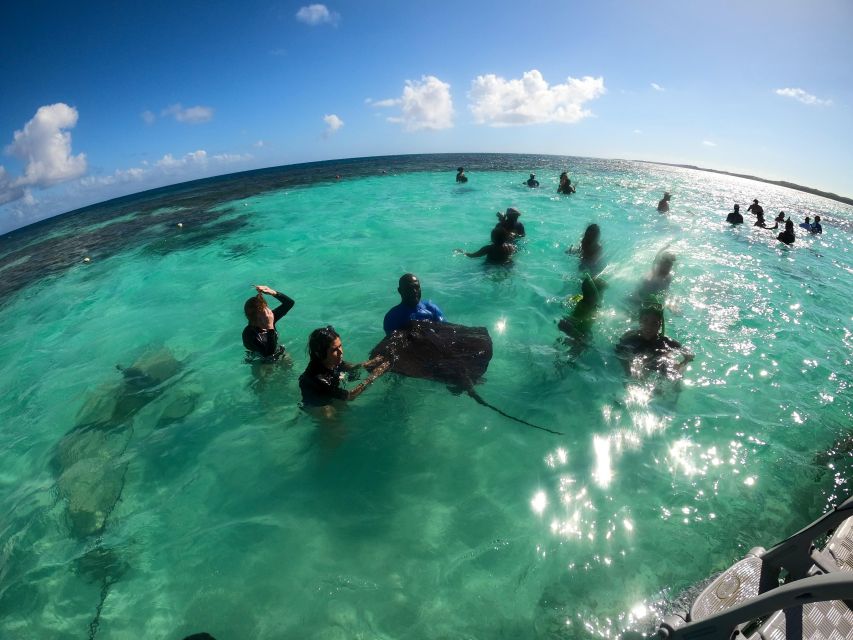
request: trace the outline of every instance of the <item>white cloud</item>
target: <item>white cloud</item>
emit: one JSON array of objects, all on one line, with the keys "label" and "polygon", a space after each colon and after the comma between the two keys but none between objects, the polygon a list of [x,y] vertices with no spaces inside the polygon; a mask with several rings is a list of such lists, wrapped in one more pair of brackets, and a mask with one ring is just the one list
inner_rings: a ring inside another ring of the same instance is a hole
[{"label": "white cloud", "polygon": [[330,114],[328,115],[324,115],[323,119],[327,126],[326,130],[325,135],[328,136],[334,133],[344,126],[344,121],[334,114]]},{"label": "white cloud", "polygon": [[717,145],[716,143],[708,140],[703,140],[701,144],[708,147],[716,147]]},{"label": "white cloud", "polygon": [[311,26],[317,26],[323,24],[329,24],[336,25],[341,17],[338,13],[331,11],[323,4],[311,4],[300,8],[295,15],[297,20]]},{"label": "white cloud", "polygon": [[654,90],[660,92],[664,92],[665,88],[656,83],[653,82],[649,84]]},{"label": "white cloud", "polygon": [[258,140],[252,145],[256,148],[261,148],[265,145],[264,140]]},{"label": "white cloud", "polygon": [[401,97],[371,102],[372,106],[384,108],[399,106],[401,110],[401,115],[387,118],[389,122],[402,124],[406,131],[415,131],[423,129],[436,130],[451,128],[453,124],[453,108],[450,90],[450,85],[433,76],[425,76],[419,81],[411,81],[407,80]]},{"label": "white cloud", "polygon": [[603,77],[594,78],[589,76],[578,79],[569,77],[565,84],[549,85],[537,69],[524,73],[521,79],[505,79],[494,74],[481,75],[475,78],[468,96],[471,102],[469,107],[474,116],[475,122],[498,127],[552,122],[574,123],[593,114],[582,107],[585,103],[606,93]]},{"label": "white cloud", "polygon": [[149,110],[144,110],[140,115],[144,122],[149,125],[153,124],[156,120],[156,116],[153,112]]},{"label": "white cloud", "polygon": [[828,99],[821,99],[799,88],[785,88],[781,89],[776,89],[775,92],[778,95],[791,98],[808,105],[827,106],[832,105],[832,101]]},{"label": "white cloud", "polygon": [[182,158],[177,159],[168,153],[155,163],[155,166],[166,169],[176,168],[185,166],[189,164],[205,164],[207,160],[207,154],[205,150],[197,150],[197,151],[185,154]]},{"label": "white cloud", "polygon": [[78,118],[78,111],[62,102],[40,107],[32,119],[24,125],[22,130],[14,132],[13,142],[5,148],[6,154],[16,157],[25,164],[24,174],[16,178],[9,176],[4,167],[0,166],[0,205],[24,198],[25,201],[35,202],[29,187],[44,188],[80,177],[86,172],[87,164],[85,154],[71,155],[71,134],[63,129],[71,129],[76,125]]},{"label": "white cloud", "polygon": [[198,106],[183,108],[181,104],[177,103],[168,107],[161,112],[162,117],[173,116],[176,121],[192,124],[204,123],[210,121],[213,117],[214,110],[210,107],[202,106]]},{"label": "white cloud", "polygon": [[222,154],[218,154],[211,157],[214,162],[225,164],[230,164],[244,162],[250,160],[253,156],[250,154],[233,154],[226,153]]}]

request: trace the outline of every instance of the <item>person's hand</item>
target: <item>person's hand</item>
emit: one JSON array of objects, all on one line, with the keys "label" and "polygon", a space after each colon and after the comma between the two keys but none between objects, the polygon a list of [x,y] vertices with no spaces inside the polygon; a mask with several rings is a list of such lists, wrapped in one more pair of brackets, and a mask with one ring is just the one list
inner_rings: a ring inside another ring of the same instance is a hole
[{"label": "person's hand", "polygon": [[368,370],[371,370],[377,367],[385,361],[384,356],[380,355],[374,358],[364,362],[362,364],[363,367]]},{"label": "person's hand", "polygon": [[391,364],[389,361],[383,361],[379,366],[375,368],[371,374],[371,379],[375,379],[384,374],[390,368]]},{"label": "person's hand", "polygon": [[256,290],[260,293],[274,296],[276,295],[276,291],[264,285],[253,285]]}]

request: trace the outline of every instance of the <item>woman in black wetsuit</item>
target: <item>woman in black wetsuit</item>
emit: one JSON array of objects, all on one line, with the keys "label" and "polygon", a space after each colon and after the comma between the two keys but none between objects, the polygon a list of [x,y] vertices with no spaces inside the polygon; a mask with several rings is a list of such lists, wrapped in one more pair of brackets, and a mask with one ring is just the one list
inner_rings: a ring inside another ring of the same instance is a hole
[{"label": "woman in black wetsuit", "polygon": [[[243,329],[242,338],[244,346],[252,357],[259,357],[274,361],[278,360],[285,353],[285,349],[278,341],[278,333],[274,325],[291,310],[295,303],[293,299],[264,285],[254,285],[259,294],[245,301],[244,311],[249,324]],[[272,311],[264,298],[264,294],[275,297],[282,304]]]},{"label": "woman in black wetsuit", "polygon": [[[381,356],[365,362],[356,364],[348,363],[343,360],[343,346],[339,335],[331,325],[313,330],[309,337],[308,350],[310,361],[307,367],[299,379],[299,384],[302,395],[303,406],[324,407],[332,404],[333,400],[354,400],[377,378],[386,372],[390,366],[390,362],[384,360]],[[349,392],[340,386],[342,377],[346,374],[352,375],[358,368],[368,368],[375,367],[367,379]]]}]

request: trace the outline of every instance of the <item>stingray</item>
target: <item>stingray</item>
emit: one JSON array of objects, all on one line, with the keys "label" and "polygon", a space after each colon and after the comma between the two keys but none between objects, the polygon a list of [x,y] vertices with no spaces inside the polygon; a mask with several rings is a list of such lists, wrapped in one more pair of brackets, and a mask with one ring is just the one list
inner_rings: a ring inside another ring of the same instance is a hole
[{"label": "stingray", "polygon": [[371,358],[382,356],[391,362],[390,371],[406,376],[437,381],[447,385],[449,390],[456,393],[465,392],[477,402],[512,420],[531,427],[559,435],[564,434],[528,422],[508,414],[485,401],[474,388],[485,374],[492,356],[492,342],[486,327],[470,327],[454,324],[413,321],[408,329],[396,331],[376,345],[370,354]]}]

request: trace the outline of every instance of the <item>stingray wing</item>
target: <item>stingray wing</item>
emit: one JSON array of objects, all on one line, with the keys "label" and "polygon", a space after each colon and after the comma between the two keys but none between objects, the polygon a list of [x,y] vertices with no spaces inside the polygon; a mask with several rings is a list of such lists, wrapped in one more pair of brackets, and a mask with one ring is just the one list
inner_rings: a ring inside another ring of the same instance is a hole
[{"label": "stingray wing", "polygon": [[407,376],[433,380],[447,384],[468,388],[480,380],[485,373],[492,356],[492,342],[486,327],[468,327],[463,325],[422,321],[415,321],[406,329],[396,331],[376,345],[371,352],[371,358],[381,355],[392,362],[391,371]]}]

